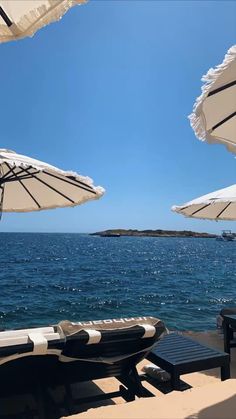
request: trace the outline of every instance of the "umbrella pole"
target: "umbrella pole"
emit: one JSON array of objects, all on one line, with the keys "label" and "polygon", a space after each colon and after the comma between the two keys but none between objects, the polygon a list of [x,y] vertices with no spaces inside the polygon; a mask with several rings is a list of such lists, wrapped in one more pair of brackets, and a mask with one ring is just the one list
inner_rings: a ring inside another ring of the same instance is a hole
[{"label": "umbrella pole", "polygon": [[12,22],[5,12],[1,6],[0,7],[0,15],[8,27],[12,26]]}]

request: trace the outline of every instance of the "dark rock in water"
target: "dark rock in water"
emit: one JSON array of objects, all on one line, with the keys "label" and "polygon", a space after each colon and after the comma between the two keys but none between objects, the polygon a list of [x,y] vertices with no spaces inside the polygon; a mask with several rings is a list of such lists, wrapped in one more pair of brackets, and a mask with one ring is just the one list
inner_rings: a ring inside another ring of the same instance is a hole
[{"label": "dark rock in water", "polygon": [[127,229],[129,230],[123,229],[109,229],[111,230],[107,230],[99,232],[91,233],[91,235],[97,235],[103,237],[116,237],[125,236],[148,237],[183,237],[206,238],[215,238],[218,236],[214,234],[196,232],[183,230],[184,231],[166,230],[159,229],[155,230],[139,230]]}]

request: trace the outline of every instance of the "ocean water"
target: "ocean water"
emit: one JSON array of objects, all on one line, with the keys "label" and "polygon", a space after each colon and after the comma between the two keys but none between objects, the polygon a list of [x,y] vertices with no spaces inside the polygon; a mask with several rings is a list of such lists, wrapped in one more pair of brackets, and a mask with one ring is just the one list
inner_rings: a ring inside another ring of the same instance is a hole
[{"label": "ocean water", "polygon": [[173,238],[144,238],[131,237],[109,238],[77,234],[55,234],[1,233],[0,272],[0,328],[5,329],[52,324],[64,319],[73,321],[145,315],[151,315],[163,319],[169,328],[181,330],[206,330],[215,329],[215,319],[221,308],[225,306],[236,305],[236,242],[220,242],[213,239]]}]

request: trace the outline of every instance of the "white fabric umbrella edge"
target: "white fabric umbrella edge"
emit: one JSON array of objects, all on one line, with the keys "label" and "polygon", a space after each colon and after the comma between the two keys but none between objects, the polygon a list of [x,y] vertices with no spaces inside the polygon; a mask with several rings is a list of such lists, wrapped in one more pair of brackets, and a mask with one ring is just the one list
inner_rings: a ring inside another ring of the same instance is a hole
[{"label": "white fabric umbrella edge", "polygon": [[217,137],[211,135],[206,129],[206,124],[203,115],[202,111],[202,107],[204,100],[218,79],[221,75],[230,65],[236,58],[236,45],[233,45],[228,51],[225,56],[223,62],[215,67],[208,70],[207,74],[203,76],[201,80],[205,83],[201,88],[202,93],[196,100],[194,104],[193,111],[188,117],[190,121],[190,124],[197,138],[202,141],[206,141],[210,143],[215,143],[224,144],[230,152],[236,153],[236,146],[224,140],[218,140]]},{"label": "white fabric umbrella edge", "polygon": [[[61,205],[45,206],[42,208],[36,208],[30,207],[25,210],[10,209],[6,210],[2,209],[1,212],[4,213],[19,213],[36,212],[40,211],[49,210],[60,208],[69,208],[79,206],[82,204],[83,204],[92,200],[97,200],[102,197],[105,192],[104,188],[97,186],[99,187],[94,188],[96,191],[96,196],[93,195],[93,196],[82,199],[79,203],[68,204],[64,206]],[[100,190],[101,188],[102,192],[100,192]]]},{"label": "white fabric umbrella edge", "polygon": [[[194,216],[195,215],[190,215],[183,212],[183,208],[190,208],[192,206],[187,206],[185,207],[185,205],[181,206],[177,206],[175,205],[171,207],[171,210],[176,213],[187,218],[202,220],[206,220],[218,222],[221,221],[233,221],[232,218],[223,217],[219,219],[207,217],[202,216],[198,217]],[[192,207],[194,206],[193,204]]]},{"label": "white fabric umbrella edge", "polygon": [[50,168],[53,172],[57,172],[59,175],[66,176],[70,176],[75,177],[78,181],[86,183],[90,186],[96,191],[99,196],[98,197],[102,196],[105,192],[104,188],[100,186],[94,186],[93,179],[87,176],[83,176],[74,171],[65,171],[39,160],[31,158],[21,154],[16,153],[15,151],[4,149],[0,149],[0,164],[4,163],[6,159],[8,164],[12,167],[20,167],[24,168],[30,165],[37,170],[41,171],[46,170],[50,170]]},{"label": "white fabric umbrella edge", "polygon": [[27,37],[33,37],[36,32],[40,29],[52,23],[59,21],[68,10],[72,7],[76,5],[80,5],[85,3],[89,0],[64,0],[48,11],[45,15],[38,17],[40,14],[37,9],[33,11],[33,9],[27,17],[26,21],[29,20],[29,16],[37,19],[28,29],[23,32],[18,29],[14,22],[12,25],[12,36],[6,35],[7,36],[2,35],[0,38],[0,43],[3,43],[14,40],[18,40]]},{"label": "white fabric umbrella edge", "polygon": [[[214,221],[218,221],[222,220],[231,221],[234,219],[226,217],[219,218],[215,218],[203,216],[195,216],[195,213],[187,214],[185,211],[200,205],[207,206],[213,204],[229,204],[227,203],[236,204],[236,196],[235,192],[236,188],[236,184],[230,186],[204,195],[198,198],[192,199],[194,200],[189,201],[182,205],[173,205],[171,208],[172,211],[188,218],[202,219]],[[230,191],[233,194],[230,197]],[[201,211],[197,208],[197,212]]]},{"label": "white fabric umbrella edge", "polygon": [[77,201],[65,204],[66,205],[56,204],[43,206],[42,208],[28,207],[24,209],[15,208],[1,209],[1,212],[19,212],[40,211],[46,209],[50,209],[67,207],[71,207],[83,204],[85,202],[92,200],[96,200],[100,198],[104,195],[105,191],[103,187],[94,185],[93,180],[89,177],[82,176],[77,173],[73,171],[64,171],[56,167],[41,161],[22,155],[10,150],[4,149],[0,149],[0,165],[5,164],[10,168],[20,167],[24,170],[30,167],[37,170],[39,172],[47,174],[54,177],[58,177],[58,181],[70,181],[72,185],[78,182],[82,184],[82,188],[87,185],[92,193],[91,195],[87,194],[83,197],[80,197],[79,202]]}]

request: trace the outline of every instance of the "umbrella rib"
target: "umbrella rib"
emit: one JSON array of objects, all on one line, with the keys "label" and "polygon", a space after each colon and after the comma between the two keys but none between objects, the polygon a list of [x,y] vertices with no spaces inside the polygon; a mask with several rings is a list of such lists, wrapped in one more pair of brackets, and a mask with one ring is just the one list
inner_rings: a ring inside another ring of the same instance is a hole
[{"label": "umbrella rib", "polygon": [[9,27],[13,24],[12,22],[1,6],[0,7],[0,15],[8,27]]},{"label": "umbrella rib", "polygon": [[[84,183],[75,179],[68,180],[47,172],[45,170],[44,173],[50,176],[65,182],[73,186],[78,187],[94,194],[96,194],[96,193],[92,188],[91,186]],[[0,180],[10,181],[13,179],[16,174],[13,170],[14,169],[10,168],[8,164],[6,164],[9,169],[9,170]],[[37,171],[34,173],[27,173],[26,177],[27,176],[32,176],[32,174],[37,174],[40,172],[39,171],[35,169]],[[17,173],[18,176],[26,170],[21,168],[20,172]],[[33,169],[33,167],[30,167],[30,169]],[[76,182],[78,184],[76,184],[72,182]],[[23,176],[22,179],[24,179]]]},{"label": "umbrella rib", "polygon": [[[9,170],[0,178],[0,183],[5,183],[1,181],[4,181],[2,180],[8,179],[13,175],[10,175],[13,171],[13,167],[12,169],[8,164],[8,163],[5,162],[6,165]],[[8,176],[9,174],[10,176],[9,178]]]},{"label": "umbrella rib", "polygon": [[[41,206],[40,205],[32,194],[28,189],[23,183],[21,179],[17,176],[19,175],[15,173],[13,168],[12,167],[12,171],[15,176],[15,177],[19,182],[25,190],[30,196],[31,198],[38,207],[40,210]],[[7,167],[9,167],[7,163],[6,162]]]},{"label": "umbrella rib", "polygon": [[219,86],[221,87],[215,89],[210,92],[209,91],[208,97],[209,97],[222,91],[235,85],[236,84],[236,80],[233,81],[222,86]]},{"label": "umbrella rib", "polygon": [[[19,178],[19,175],[25,171],[25,169],[21,169],[18,173],[13,172],[16,167],[10,167],[10,166],[6,161],[5,163],[6,165],[9,170],[8,171],[8,172],[3,175],[0,179],[0,184],[3,183],[14,180],[14,177],[17,175]],[[38,173],[39,173],[39,171],[35,172]],[[29,174],[26,175],[29,176]]]},{"label": "umbrella rib", "polygon": [[0,220],[2,216],[3,203],[4,195],[4,189],[5,191],[4,185],[2,185],[0,186],[2,193],[1,193],[0,208]]},{"label": "umbrella rib", "polygon": [[22,186],[25,190],[30,196],[35,203],[38,207],[40,209],[41,207],[37,200],[35,198],[24,184],[19,178],[19,181]]},{"label": "umbrella rib", "polygon": [[[16,173],[18,176],[24,172],[25,172],[25,168],[23,168],[19,166],[20,170],[18,173],[13,172],[15,176]],[[39,171],[39,170],[36,169],[35,168],[36,172],[34,172],[35,174],[40,172]],[[12,177],[13,176],[9,176],[8,178],[7,176],[7,179],[11,179]],[[35,169],[33,168],[33,167],[28,167],[31,169]],[[32,174],[30,171],[30,175]],[[16,168],[15,166],[14,169]],[[28,172],[27,175],[28,177]]]},{"label": "umbrella rib", "polygon": [[[18,176],[18,180],[19,179],[23,180],[32,178],[32,174],[31,172],[31,174],[27,174],[27,172],[25,175],[21,174],[25,171],[23,170],[18,173],[14,173],[13,171],[13,175],[10,176],[4,179],[4,182],[1,183],[5,183],[14,181],[16,176]],[[37,174],[40,172],[38,171],[34,173],[33,174]]]},{"label": "umbrella rib", "polygon": [[[21,179],[21,180],[28,179],[32,177],[32,174],[36,174],[40,172],[38,171],[37,171],[33,173],[29,172],[24,175],[21,174],[26,171],[22,167],[21,170],[17,173],[16,173],[13,171],[17,168],[16,167],[12,167],[11,169],[10,165],[6,162],[5,163],[9,170],[1,179],[0,177],[0,184],[3,183],[14,181],[17,175],[18,180]],[[20,175],[22,176],[19,176]]]},{"label": "umbrella rib", "polygon": [[222,214],[231,204],[231,202],[230,202],[222,209],[224,210],[220,210],[222,211],[215,217],[218,218],[222,215]]},{"label": "umbrella rib", "polygon": [[[96,194],[96,192],[88,185],[80,181],[72,179],[70,180],[62,178],[54,174],[50,173],[46,171],[44,171],[44,173],[50,176],[65,182],[70,184],[71,185],[78,187],[94,194]],[[71,181],[78,183],[80,183],[77,185],[75,184]],[[84,186],[81,186],[82,185]],[[88,188],[90,189],[87,189]]]},{"label": "umbrella rib", "polygon": [[221,121],[214,126],[213,126],[211,131],[213,131],[218,128],[218,127],[222,125],[226,122],[231,119],[235,116],[236,116],[236,112],[233,112],[233,113],[229,115]]},{"label": "umbrella rib", "polygon": [[197,213],[211,205],[211,203],[205,205],[204,206],[197,210],[192,213],[191,216],[197,214]]},{"label": "umbrella rib", "polygon": [[[37,180],[52,190],[66,199],[73,204],[75,204],[75,201],[74,201],[70,198],[46,182],[36,176],[37,175],[32,174],[32,178],[36,179]],[[31,173],[27,171],[29,170],[28,169],[26,169],[24,170],[28,173]]]}]

